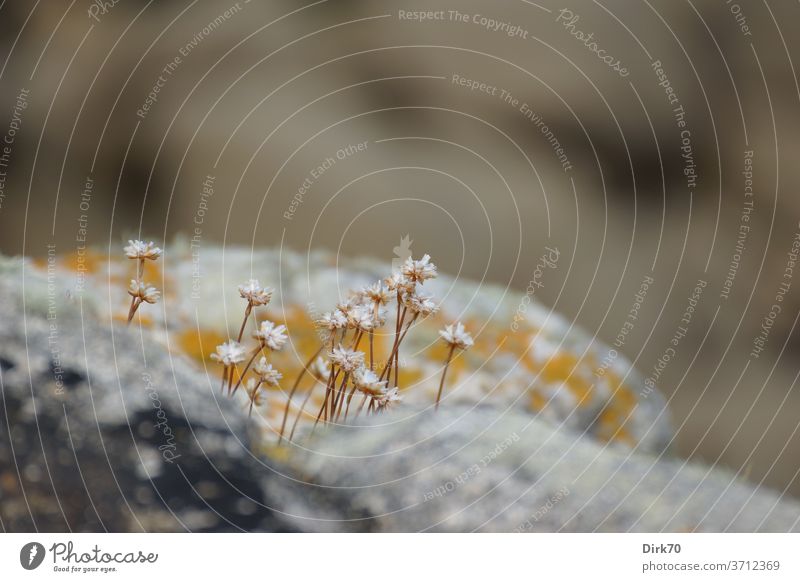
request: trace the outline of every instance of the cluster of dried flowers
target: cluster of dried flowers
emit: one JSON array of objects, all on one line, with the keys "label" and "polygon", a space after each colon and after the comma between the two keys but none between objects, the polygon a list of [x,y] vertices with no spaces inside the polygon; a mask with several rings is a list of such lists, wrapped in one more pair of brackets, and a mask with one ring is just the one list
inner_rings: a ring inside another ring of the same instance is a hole
[{"label": "cluster of dried flowers", "polygon": [[128,240],[129,244],[124,247],[125,254],[128,259],[137,261],[136,274],[136,278],[131,280],[128,293],[132,298],[127,320],[129,325],[141,304],[144,303],[155,304],[158,300],[160,296],[160,292],[154,287],[144,282],[143,278],[145,261],[149,260],[156,261],[164,252],[152,242],[146,242],[139,240]]},{"label": "cluster of dried flowers", "polygon": [[[212,354],[211,358],[223,364],[222,384],[221,389],[223,393],[227,390],[229,395],[234,395],[251,369],[253,373],[244,384],[250,401],[249,412],[262,402],[261,389],[268,387],[277,387],[282,377],[281,373],[270,364],[264,354],[280,351],[288,340],[285,325],[278,325],[270,321],[262,321],[252,336],[257,342],[256,347],[251,350],[248,358],[248,350],[242,343],[247,324],[256,307],[265,306],[271,301],[273,290],[261,286],[258,280],[252,279],[239,287],[239,296],[247,302],[242,323],[236,340],[230,339],[216,348],[216,353]],[[237,365],[247,361],[235,385],[234,380],[238,371]],[[261,359],[253,365],[259,354]]]},{"label": "cluster of dried flowers", "polygon": [[[407,259],[400,270],[385,279],[354,292],[333,311],[323,315],[316,324],[325,333],[320,347],[305,364],[289,391],[279,435],[279,443],[283,440],[292,401],[304,375],[309,372],[326,390],[314,425],[348,420],[354,398],[360,396],[360,403],[353,409],[355,418],[366,409],[366,414],[381,413],[402,400],[399,389],[400,347],[414,323],[435,313],[440,309],[431,296],[424,291],[424,282],[437,277],[437,268],[425,254],[420,260]],[[278,387],[283,375],[268,362],[268,353],[280,351],[288,340],[286,326],[263,320],[252,335],[258,344],[249,350],[242,342],[247,325],[256,308],[268,305],[272,298],[273,291],[260,285],[258,280],[252,279],[238,288],[241,298],[247,301],[237,339],[229,339],[217,347],[211,358],[223,365],[221,392],[234,395],[243,383],[249,398],[249,413],[263,402],[262,388]],[[136,279],[132,279],[129,293],[132,297],[128,323],[142,303],[156,303],[160,293],[142,280],[145,260],[157,260],[163,251],[151,243],[136,240],[125,247],[126,257],[139,261]],[[450,347],[443,371],[436,400],[437,410],[440,403],[447,372],[456,350],[465,350],[473,346],[473,339],[461,323],[457,322],[439,331],[441,338]],[[391,321],[388,332],[393,341],[387,360],[379,364],[376,360],[375,335],[387,325],[387,320]],[[289,436],[290,441],[317,383],[304,398]],[[389,318],[390,307],[394,307],[393,322]],[[367,345],[360,349],[365,339]]]}]

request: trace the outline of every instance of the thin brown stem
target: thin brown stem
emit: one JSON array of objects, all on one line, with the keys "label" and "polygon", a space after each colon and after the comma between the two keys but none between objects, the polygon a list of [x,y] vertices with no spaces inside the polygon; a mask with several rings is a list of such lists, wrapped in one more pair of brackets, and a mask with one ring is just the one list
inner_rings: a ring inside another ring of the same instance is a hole
[{"label": "thin brown stem", "polygon": [[241,342],[243,337],[247,322],[251,314],[252,310],[252,303],[248,300],[248,304],[245,310],[244,318],[240,328],[237,341]]},{"label": "thin brown stem", "polygon": [[[256,348],[251,357],[240,376],[236,385],[233,389],[232,393],[235,394],[242,382],[243,382],[244,378],[256,357],[262,350],[261,346],[260,348]],[[231,377],[231,385],[233,381],[233,377]]]},{"label": "thin brown stem", "polygon": [[127,322],[128,326],[130,324],[141,302],[137,297],[132,297],[131,305],[129,311]]},{"label": "thin brown stem", "polygon": [[257,392],[262,383],[259,381],[257,385],[255,387],[252,394],[250,396],[250,402],[248,416],[250,417],[252,414],[252,412],[254,404],[257,394]]},{"label": "thin brown stem", "polygon": [[302,403],[300,409],[296,418],[294,422],[287,441],[291,442],[293,438],[295,431],[300,419],[302,416],[306,405],[310,399],[313,392],[316,387],[317,383],[316,381],[312,386]]},{"label": "thin brown stem", "polygon": [[280,445],[282,441],[292,399],[298,388],[301,381],[308,369],[313,363],[322,351],[324,346],[323,345],[309,358],[298,375],[289,393],[286,406],[283,417],[279,435],[278,444]]},{"label": "thin brown stem", "polygon": [[447,360],[445,364],[436,399],[435,410],[438,410],[443,389],[446,375],[455,349],[455,345],[451,345]]}]

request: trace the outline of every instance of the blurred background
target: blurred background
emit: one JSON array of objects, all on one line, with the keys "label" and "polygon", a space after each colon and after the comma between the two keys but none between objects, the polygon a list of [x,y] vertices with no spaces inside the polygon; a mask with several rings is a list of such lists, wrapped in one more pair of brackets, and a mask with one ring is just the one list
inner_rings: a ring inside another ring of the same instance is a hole
[{"label": "blurred background", "polygon": [[[442,270],[514,289],[522,297],[545,246],[559,248],[562,259],[535,296],[609,344],[617,337],[645,277],[654,278],[636,323],[619,349],[649,377],[682,326],[686,332],[655,382],[669,399],[680,455],[722,464],[754,480],[800,495],[800,455],[798,375],[800,280],[792,280],[791,252],[800,217],[798,153],[800,97],[794,63],[800,60],[794,25],[800,17],[800,6],[790,2],[667,1],[640,2],[575,0],[566,7],[546,1],[375,2],[347,0],[248,2],[205,1],[31,2],[8,0],[0,4],[0,133],[7,137],[0,166],[0,251],[41,257],[53,243],[61,254],[74,252],[83,229],[90,243],[104,249],[138,233],[163,243],[179,235],[225,244],[312,249],[389,259],[406,236],[413,254],[431,253]],[[759,357],[749,357],[783,282],[790,284]],[[697,302],[689,300],[699,280],[707,284]],[[690,305],[694,309],[689,325],[681,321]]]}]

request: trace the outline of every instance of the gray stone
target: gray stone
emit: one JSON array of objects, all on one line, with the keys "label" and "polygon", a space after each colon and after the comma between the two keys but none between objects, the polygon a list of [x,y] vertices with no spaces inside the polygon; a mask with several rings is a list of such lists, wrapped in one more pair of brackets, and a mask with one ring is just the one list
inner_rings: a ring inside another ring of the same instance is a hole
[{"label": "gray stone", "polygon": [[[202,531],[275,529],[271,511],[265,507],[258,479],[265,469],[250,453],[246,414],[229,399],[218,397],[219,387],[182,357],[172,355],[147,332],[116,322],[111,326],[90,316],[82,317],[80,300],[65,297],[56,291],[48,298],[46,281],[26,271],[26,299],[24,303],[19,288],[21,263],[5,261],[0,279],[0,369],[0,524],[5,531]],[[53,299],[54,317],[48,319],[48,299]]]},{"label": "gray stone", "polygon": [[282,504],[287,522],[298,529],[309,531],[494,531],[573,532],[792,531],[800,530],[800,504],[768,490],[755,488],[723,470],[713,469],[664,456],[658,457],[600,444],[516,412],[480,407],[421,411],[372,418],[365,426],[318,430],[313,439],[290,456],[294,482],[274,477],[265,483],[267,497]]}]

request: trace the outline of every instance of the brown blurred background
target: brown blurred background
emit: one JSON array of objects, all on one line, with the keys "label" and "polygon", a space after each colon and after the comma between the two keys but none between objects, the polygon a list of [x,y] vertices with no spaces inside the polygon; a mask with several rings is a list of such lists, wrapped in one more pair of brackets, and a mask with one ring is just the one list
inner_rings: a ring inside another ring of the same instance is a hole
[{"label": "brown blurred background", "polygon": [[[544,245],[558,246],[565,258],[538,298],[608,342],[616,337],[644,276],[655,279],[637,324],[621,350],[647,375],[670,344],[697,279],[709,282],[687,332],[657,384],[670,400],[680,454],[720,463],[758,481],[799,494],[798,374],[800,281],[793,281],[763,353],[742,371],[783,276],[800,215],[798,152],[798,40],[793,27],[800,17],[797,3],[573,1],[566,7],[547,2],[379,2],[332,0],[313,3],[196,1],[30,2],[7,0],[0,8],[0,134],[18,118],[0,210],[0,249],[6,254],[42,255],[52,241],[62,253],[74,252],[80,216],[86,213],[89,242],[104,248],[138,232],[162,242],[199,226],[204,242],[320,249],[388,258],[403,236],[410,235],[414,253],[430,252],[444,270],[524,291]],[[753,151],[753,211],[728,300],[720,297],[736,248],[745,201],[745,151]],[[682,138],[673,107],[683,106],[692,159],[682,158]],[[618,74],[589,49],[592,42],[627,68],[628,76]],[[419,23],[400,14],[418,10],[441,11],[442,18]],[[659,61],[679,102],[671,104],[652,63]],[[485,92],[453,83],[453,75],[485,84]],[[80,209],[87,177],[93,181],[89,210]],[[693,163],[697,186],[689,189],[683,169]],[[539,125],[525,116],[525,104],[542,119]],[[17,103],[21,90],[29,90],[24,111]],[[210,175],[214,194],[202,197]],[[450,9],[467,15],[467,22],[450,15]],[[301,202],[291,205],[306,180]],[[330,167],[312,174],[329,157]],[[495,31],[481,17],[499,22]]]}]

